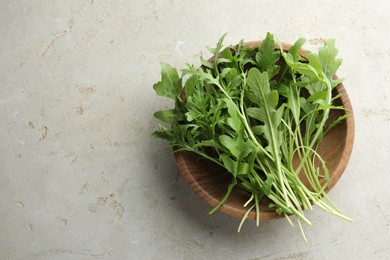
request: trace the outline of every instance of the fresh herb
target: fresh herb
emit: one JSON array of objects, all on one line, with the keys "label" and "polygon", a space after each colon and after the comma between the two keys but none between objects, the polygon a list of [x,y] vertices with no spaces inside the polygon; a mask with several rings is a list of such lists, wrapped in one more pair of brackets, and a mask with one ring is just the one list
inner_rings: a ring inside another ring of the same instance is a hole
[{"label": "fresh herb", "polygon": [[[176,103],[173,109],[159,111],[154,114],[159,120],[171,124],[170,129],[160,125],[160,130],[155,132],[154,136],[165,139],[176,149],[193,152],[225,168],[233,177],[225,196],[210,213],[214,212],[224,204],[235,186],[245,190],[251,195],[244,207],[249,207],[239,226],[238,232],[250,211],[256,210],[256,224],[259,225],[259,205],[262,198],[267,197],[273,202],[269,204],[279,214],[283,214],[292,225],[288,215],[295,215],[299,226],[305,239],[300,220],[311,226],[311,222],[304,216],[304,210],[311,209],[313,204],[330,213],[350,221],[350,219],[342,214],[326,195],[325,190],[330,184],[329,171],[325,161],[316,151],[319,144],[329,129],[345,119],[345,115],[330,123],[328,119],[331,109],[344,109],[332,103],[340,96],[332,97],[332,90],[341,81],[332,79],[342,61],[336,58],[338,51],[333,40],[326,40],[324,46],[320,48],[318,54],[307,52],[306,59],[298,54],[306,39],[300,39],[287,51],[283,51],[281,44],[276,48],[273,35],[269,33],[258,48],[247,48],[242,41],[237,45],[224,48],[222,44],[225,34],[218,42],[216,48],[209,48],[213,56],[212,60],[201,59],[202,66],[197,68],[189,64],[180,77],[176,69],[162,62],[162,80],[153,86],[157,94],[171,99]],[[310,188],[306,187],[299,178],[299,174],[304,174],[310,184]],[[299,166],[293,165],[293,157],[297,157],[301,160]],[[183,77],[188,78],[183,85]],[[324,203],[323,198],[329,203]]]}]

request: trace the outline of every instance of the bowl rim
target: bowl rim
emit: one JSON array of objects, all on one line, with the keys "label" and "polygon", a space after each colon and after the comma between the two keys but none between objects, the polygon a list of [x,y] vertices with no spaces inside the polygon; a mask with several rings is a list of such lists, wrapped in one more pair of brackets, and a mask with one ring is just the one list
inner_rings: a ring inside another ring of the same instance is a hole
[{"label": "bowl rim", "polygon": [[[335,88],[337,92],[343,94],[340,98],[343,105],[348,116],[345,120],[346,136],[344,149],[339,162],[336,168],[332,173],[335,177],[330,186],[326,191],[328,193],[335,185],[343,174],[347,166],[351,156],[353,147],[355,132],[354,127],[355,129],[354,115],[352,105],[347,92],[343,84],[339,83]],[[194,192],[211,206],[215,207],[220,201],[210,194],[195,180],[190,171],[190,170],[185,162],[185,152],[181,151],[175,151],[174,155],[178,169],[181,174]],[[219,208],[219,211],[237,218],[242,218],[247,211],[230,206],[226,203]],[[273,211],[262,211],[260,215],[260,220],[270,220],[285,217],[280,215]],[[244,47],[257,47],[261,45],[263,41],[261,39],[256,41],[250,41],[242,43]],[[281,44],[284,51],[289,50],[293,44],[282,42]],[[248,220],[256,220],[256,213],[252,210],[248,216]],[[306,58],[307,50],[301,49],[299,53],[302,57]],[[276,49],[280,50],[280,46],[275,46]],[[337,74],[333,78],[338,79]],[[212,56],[209,60],[213,58]]]}]

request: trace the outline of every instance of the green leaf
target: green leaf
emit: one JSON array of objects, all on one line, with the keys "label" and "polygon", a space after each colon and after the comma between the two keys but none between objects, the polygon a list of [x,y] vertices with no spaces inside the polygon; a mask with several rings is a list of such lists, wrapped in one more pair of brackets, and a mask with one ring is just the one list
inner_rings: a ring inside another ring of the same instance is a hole
[{"label": "green leaf", "polygon": [[227,47],[222,51],[221,58],[227,60],[231,62],[235,59],[234,58],[232,54],[232,50],[231,47]]},{"label": "green leaf", "polygon": [[170,131],[165,127],[161,125],[159,125],[160,131],[156,131],[152,133],[152,136],[157,138],[164,139],[170,141],[174,140],[174,137],[171,131]]},{"label": "green leaf", "polygon": [[340,84],[344,81],[344,78],[339,78],[337,79],[332,79],[331,81],[332,85],[332,89],[333,88]]},{"label": "green leaf", "polygon": [[265,122],[267,120],[267,116],[264,110],[265,109],[263,109],[256,107],[250,107],[249,109],[248,107],[246,111],[248,115],[249,116],[255,119],[260,121],[261,122]]},{"label": "green leaf", "polygon": [[332,96],[332,101],[336,100],[344,95],[342,94],[344,93],[338,93],[338,94],[333,97]]},{"label": "green leaf", "polygon": [[269,174],[268,173],[266,181],[263,183],[262,188],[261,186],[263,192],[265,195],[269,196],[271,192],[273,181],[274,183],[275,177],[273,175]]},{"label": "green leaf", "polygon": [[319,72],[313,67],[309,64],[306,63],[296,62],[291,54],[289,53],[282,52],[282,56],[283,56],[288,66],[290,66],[294,71],[299,73],[302,74],[310,76],[311,78],[316,80],[320,78]]},{"label": "green leaf", "polygon": [[248,163],[240,162],[238,165],[237,172],[237,176],[247,175],[249,173],[250,167]]},{"label": "green leaf", "polygon": [[[308,91],[310,95],[312,95],[322,90],[324,85],[323,86],[323,82],[320,81],[312,78],[310,81],[308,78],[308,84],[303,87]],[[306,81],[306,78],[305,79]]]},{"label": "green leaf", "polygon": [[[302,48],[302,47],[306,40],[305,38],[300,38],[295,42],[293,46],[292,45],[288,51],[289,55],[290,54],[292,61],[297,62],[302,60],[304,59],[300,56],[299,52]],[[289,67],[285,64],[282,64],[282,66],[281,71],[279,75],[281,79],[283,78]],[[282,48],[282,44],[280,43],[279,42],[279,47]]]},{"label": "green leaf", "polygon": [[253,192],[259,189],[257,187],[256,185],[252,185],[251,183],[247,182],[242,182],[240,183],[239,183],[237,187],[238,187],[245,190],[249,192]]},{"label": "green leaf", "polygon": [[327,96],[327,91],[326,89],[322,91],[320,91],[315,93],[309,97],[307,99],[308,102],[313,102],[313,103],[318,100],[325,100]]},{"label": "green leaf", "polygon": [[264,134],[266,130],[265,131],[265,126],[263,125],[256,125],[258,126],[253,126],[252,129],[253,133],[259,136],[264,135]]},{"label": "green leaf", "polygon": [[299,55],[299,51],[303,48],[302,47],[306,41],[306,39],[304,38],[299,38],[289,50],[288,53],[290,53],[294,61],[297,62],[301,60],[303,58]]},{"label": "green leaf", "polygon": [[247,58],[243,60],[242,63],[243,66],[248,64],[253,65],[257,65],[256,61],[255,61],[251,58]]},{"label": "green leaf", "polygon": [[279,95],[278,91],[274,90],[272,91],[271,92],[268,97],[269,97],[269,99],[273,106],[276,107],[278,103],[279,99]]},{"label": "green leaf", "polygon": [[235,177],[241,175],[246,175],[249,173],[250,167],[248,163],[242,162],[237,161],[230,158],[229,154],[223,153],[222,155],[221,153],[220,159],[222,162],[225,168]]},{"label": "green leaf", "polygon": [[266,37],[263,42],[261,46],[258,48],[258,52],[256,54],[256,62],[260,71],[264,72],[268,72],[269,79],[270,78],[271,78],[277,74],[279,70],[279,66],[276,65],[276,62],[279,60],[280,56],[280,52],[275,50],[274,36],[272,34],[268,33],[267,33]]},{"label": "green leaf", "polygon": [[219,140],[224,147],[226,147],[235,158],[239,158],[240,156],[240,152],[238,148],[236,140],[232,138],[229,136],[225,135],[221,135],[220,137],[219,135]]},{"label": "green leaf", "polygon": [[152,136],[158,138],[167,140],[171,140],[171,135],[170,135],[165,132],[156,131],[152,133]]},{"label": "green leaf", "polygon": [[280,125],[284,112],[285,108],[285,104],[282,104],[276,111],[276,113],[274,113],[274,125],[276,126]]},{"label": "green leaf", "polygon": [[261,73],[258,69],[254,68],[253,68],[249,70],[249,71],[247,79],[247,84],[250,88],[250,89],[254,94],[256,98],[252,101],[261,107],[266,105],[266,98],[270,93],[271,92],[269,84],[268,73],[266,72]]},{"label": "green leaf", "polygon": [[318,55],[312,53],[308,51],[307,54],[307,58],[311,67],[315,69],[318,73],[318,74],[322,74],[322,65]]},{"label": "green leaf", "polygon": [[194,119],[191,114],[190,112],[186,112],[185,115],[186,120],[189,122],[193,121]]},{"label": "green leaf", "polygon": [[214,67],[214,65],[210,62],[206,60],[202,57],[200,57],[201,64],[205,67],[208,68],[213,69]]},{"label": "green leaf", "polygon": [[220,58],[216,61],[218,61],[218,64],[223,63],[228,63],[233,62],[231,60],[224,58]]},{"label": "green leaf", "polygon": [[276,209],[276,213],[280,215],[284,213],[284,212],[283,208],[280,208],[280,207]]},{"label": "green leaf", "polygon": [[305,121],[306,130],[305,131],[305,137],[307,144],[309,144],[311,140],[312,136],[314,132],[317,128],[316,120],[318,117],[318,111],[316,110],[312,110],[310,114],[308,116]]},{"label": "green leaf", "polygon": [[237,162],[230,158],[229,154],[228,154],[225,153],[220,156],[220,160],[221,160],[225,168],[235,177],[237,176]]},{"label": "green leaf", "polygon": [[280,84],[278,88],[278,92],[283,96],[288,98],[289,93],[291,88],[291,83],[289,87],[283,84]]},{"label": "green leaf", "polygon": [[[260,118],[265,116],[264,125],[262,126],[257,126],[252,130],[256,133],[262,132],[264,137],[268,140],[268,146],[266,149],[275,157],[277,161],[279,160],[279,150],[281,142],[280,138],[280,134],[277,128],[280,122],[281,118],[280,111],[278,114],[276,110],[275,98],[273,92],[271,92],[268,79],[268,73],[266,72],[261,73],[257,68],[253,68],[249,70],[247,80],[247,84],[256,97],[257,95],[258,106],[261,111],[257,111],[256,116],[260,114]],[[280,162],[276,162],[279,164]],[[250,114],[247,115],[251,116]]]},{"label": "green leaf", "polygon": [[236,106],[232,101],[226,98],[223,99],[227,106],[229,115],[231,120],[229,120],[227,121],[232,128],[238,133],[240,133],[243,129],[243,125],[237,111]]},{"label": "green leaf", "polygon": [[226,32],[219,40],[217,43],[217,44],[216,48],[211,48],[207,46],[206,47],[214,56],[218,54],[218,53],[222,48],[223,41],[227,34]]},{"label": "green leaf", "polygon": [[257,153],[257,148],[254,143],[250,140],[249,139],[245,141],[241,141],[241,139],[239,145],[238,143],[238,148],[240,152],[239,157],[241,159],[245,158],[252,153]]},{"label": "green leaf", "polygon": [[300,105],[302,109],[305,113],[305,114],[309,114],[311,112],[315,110],[315,105],[312,104],[307,101],[304,97],[300,97],[299,99]]},{"label": "green leaf", "polygon": [[335,40],[333,39],[326,39],[323,47],[319,48],[319,59],[322,65],[325,75],[330,79],[332,79],[333,75],[335,74],[337,70],[340,66],[342,62],[342,60],[336,58],[337,54],[338,54],[338,50],[335,46]]},{"label": "green leaf", "polygon": [[238,75],[236,76],[230,80],[229,85],[228,83],[228,88],[231,90],[236,91],[238,90],[240,85],[241,85],[241,77]]},{"label": "green leaf", "polygon": [[347,117],[346,113],[345,115],[342,115],[340,116],[330,124],[327,128],[326,132],[327,132],[336,126],[344,121]]},{"label": "green leaf", "polygon": [[179,121],[180,120],[184,119],[184,116],[176,111],[175,109],[167,109],[169,110],[164,110],[158,111],[154,113],[154,117],[155,117],[160,120],[168,123],[173,124]]},{"label": "green leaf", "polygon": [[283,85],[282,91],[280,89],[279,92],[282,92],[284,96],[288,98],[287,99],[286,107],[291,111],[296,124],[299,122],[300,112],[301,106],[300,108],[300,103],[298,89],[292,84],[290,84],[290,87],[284,86]]},{"label": "green leaf", "polygon": [[259,48],[259,52],[256,55],[256,61],[262,71],[266,71],[266,70],[277,62],[280,56],[278,51],[275,51],[275,47],[274,38],[273,34],[267,33],[266,37]]},{"label": "green leaf", "polygon": [[215,148],[219,150],[225,150],[224,147],[219,144],[219,143],[214,140],[204,140],[200,142],[194,145],[196,146],[193,147],[211,147]]},{"label": "green leaf", "polygon": [[161,65],[161,73],[162,79],[158,83],[154,84],[153,88],[159,96],[163,96],[168,98],[175,99],[181,91],[182,90],[181,79],[179,77],[176,69],[172,67],[168,64],[162,62]]},{"label": "green leaf", "polygon": [[221,73],[219,74],[221,79],[224,79],[226,76],[226,80],[229,81],[230,78],[229,75],[232,69],[232,68],[229,67],[227,68],[222,69]]},{"label": "green leaf", "polygon": [[185,83],[185,93],[187,98],[192,95],[193,95],[195,91],[195,87],[197,82],[197,77],[195,76],[191,76],[190,79],[189,77]]}]

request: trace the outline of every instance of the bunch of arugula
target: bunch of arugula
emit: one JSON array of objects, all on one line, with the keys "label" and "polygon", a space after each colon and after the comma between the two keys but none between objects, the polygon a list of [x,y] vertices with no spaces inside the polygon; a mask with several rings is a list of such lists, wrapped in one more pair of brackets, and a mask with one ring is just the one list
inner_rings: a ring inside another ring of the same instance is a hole
[{"label": "bunch of arugula", "polygon": [[[275,208],[277,214],[283,214],[292,226],[289,215],[295,215],[305,241],[300,219],[310,225],[310,221],[305,217],[303,211],[312,208],[312,203],[330,213],[348,220],[326,195],[325,190],[330,185],[329,174],[326,163],[316,151],[319,144],[326,132],[346,118],[344,114],[329,124],[328,120],[330,109],[344,109],[333,104],[340,95],[332,96],[332,89],[342,81],[333,78],[342,61],[336,57],[338,52],[334,40],[326,40],[324,46],[320,48],[318,54],[308,52],[305,59],[298,54],[306,40],[301,38],[287,51],[283,51],[281,45],[276,49],[273,35],[269,33],[258,48],[246,48],[242,41],[234,47],[230,46],[223,49],[222,43],[225,35],[218,42],[216,48],[208,48],[214,57],[210,62],[201,58],[201,67],[197,68],[190,64],[183,72],[180,78],[176,69],[165,63],[161,63],[163,79],[153,86],[157,94],[174,100],[175,108],[156,112],[154,116],[162,121],[171,124],[170,128],[162,127],[152,135],[168,140],[169,144],[177,149],[193,152],[225,168],[233,177],[225,196],[210,213],[214,212],[226,202],[234,187],[238,187],[247,191],[251,195],[244,207],[249,207],[239,226],[238,231],[252,210],[256,210],[256,224],[259,225],[259,204],[264,195],[273,202],[268,205]],[[311,188],[306,187],[298,177],[301,172],[306,176]],[[300,165],[294,167],[292,159],[297,156],[300,160]],[[320,167],[316,167],[315,160],[319,162]],[[183,77],[188,78],[183,85]],[[324,197],[328,203],[323,202]]]}]

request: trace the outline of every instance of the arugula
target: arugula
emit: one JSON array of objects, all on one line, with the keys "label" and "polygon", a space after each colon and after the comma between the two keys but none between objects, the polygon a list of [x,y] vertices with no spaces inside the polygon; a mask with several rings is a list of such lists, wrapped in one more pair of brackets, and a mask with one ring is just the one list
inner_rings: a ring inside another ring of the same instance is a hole
[{"label": "arugula", "polygon": [[[157,94],[174,100],[175,108],[156,112],[153,116],[170,125],[170,129],[160,124],[160,130],[153,133],[156,137],[165,139],[175,148],[192,152],[225,168],[233,177],[225,196],[210,214],[219,209],[226,201],[234,188],[239,188],[247,191],[250,197],[244,206],[251,205],[239,225],[238,232],[251,210],[256,210],[256,224],[259,225],[259,207],[261,199],[267,196],[271,201],[270,206],[279,214],[283,214],[290,223],[289,215],[295,215],[305,241],[300,219],[311,226],[303,211],[312,208],[312,203],[330,213],[350,221],[339,211],[323,191],[330,183],[329,172],[326,163],[316,150],[326,132],[347,117],[341,116],[329,124],[328,120],[330,109],[344,109],[332,103],[340,96],[332,97],[332,90],[341,80],[332,79],[342,61],[338,58],[334,40],[327,40],[318,54],[307,52],[307,58],[301,57],[299,53],[305,41],[302,37],[287,51],[283,50],[281,45],[277,48],[272,34],[268,33],[262,44],[257,48],[246,48],[241,40],[238,45],[223,48],[223,40],[226,34],[219,40],[215,48],[208,48],[214,57],[208,61],[201,57],[201,68],[189,64],[180,77],[176,69],[165,63],[161,63],[161,80],[153,86]],[[298,177],[301,172],[305,175],[311,187],[306,187]],[[301,163],[294,167],[292,161],[297,155]],[[325,198],[330,206],[321,199]],[[183,85],[183,77],[187,78]],[[316,159],[320,164],[315,164]]]}]

